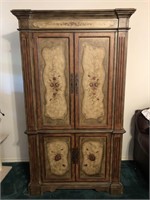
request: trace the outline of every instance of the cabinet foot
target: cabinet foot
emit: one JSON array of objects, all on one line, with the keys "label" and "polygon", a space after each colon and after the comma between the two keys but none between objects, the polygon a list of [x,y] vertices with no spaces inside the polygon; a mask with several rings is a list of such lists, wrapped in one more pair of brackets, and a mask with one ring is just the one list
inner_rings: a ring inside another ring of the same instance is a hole
[{"label": "cabinet foot", "polygon": [[28,190],[30,195],[32,196],[36,196],[41,195],[41,189],[40,185],[30,184],[29,183]]},{"label": "cabinet foot", "polygon": [[113,195],[119,195],[123,194],[123,185],[120,183],[112,183],[110,187],[110,193]]},{"label": "cabinet foot", "polygon": [[37,196],[43,194],[45,192],[53,192],[60,187],[56,186],[46,186],[36,185],[32,184],[34,185],[30,184],[29,183],[28,190],[30,195],[33,196]]},{"label": "cabinet foot", "polygon": [[[54,192],[57,191],[55,190],[59,188],[56,187],[50,187],[46,189],[46,190],[50,192]],[[42,192],[47,192],[45,190],[43,191],[42,189]]]}]

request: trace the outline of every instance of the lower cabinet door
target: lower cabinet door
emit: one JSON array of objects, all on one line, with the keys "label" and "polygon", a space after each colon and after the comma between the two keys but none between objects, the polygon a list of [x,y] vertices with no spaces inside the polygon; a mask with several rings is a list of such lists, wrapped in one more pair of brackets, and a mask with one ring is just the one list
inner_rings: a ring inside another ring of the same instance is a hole
[{"label": "lower cabinet door", "polygon": [[66,134],[51,134],[45,135],[45,134],[39,136],[40,148],[40,160],[41,160],[40,164],[41,172],[41,176],[42,182],[59,182],[70,181],[74,181],[75,177],[74,168],[75,168],[74,164],[71,163],[71,149],[73,148],[74,144],[74,140],[72,135],[70,134],[64,135]]},{"label": "lower cabinet door", "polygon": [[83,182],[90,181],[92,182],[97,181],[102,182],[106,182],[110,181],[110,177],[111,153],[111,134],[103,133],[99,133],[67,134],[63,133],[59,134],[43,134],[39,135],[39,148],[40,146],[39,152],[41,175],[41,182],[45,183],[49,183],[54,182],[52,183],[63,182],[76,182],[74,181]]},{"label": "lower cabinet door", "polygon": [[80,181],[109,181],[110,177],[110,167],[111,161],[110,154],[110,134],[104,133],[106,134],[95,134],[89,133],[91,134],[78,135],[76,144],[78,145],[79,155],[78,163],[76,167],[77,180]]}]

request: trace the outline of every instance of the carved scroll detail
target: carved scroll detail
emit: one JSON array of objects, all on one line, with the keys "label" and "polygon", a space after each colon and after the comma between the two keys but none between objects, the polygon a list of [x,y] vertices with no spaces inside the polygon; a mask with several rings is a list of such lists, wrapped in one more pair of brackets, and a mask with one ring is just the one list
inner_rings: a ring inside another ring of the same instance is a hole
[{"label": "carved scroll detail", "polygon": [[82,148],[82,154],[83,158],[82,163],[82,170],[85,174],[90,175],[94,175],[99,173],[101,168],[102,157],[103,153],[103,143],[99,141],[87,141],[89,142],[84,142]]},{"label": "carved scroll detail", "polygon": [[47,152],[50,168],[52,174],[61,176],[65,174],[69,169],[68,156],[68,144],[66,142],[62,141],[52,141],[47,144]]},{"label": "carved scroll detail", "polygon": [[45,116],[49,117],[53,119],[64,119],[67,113],[67,104],[65,96],[66,81],[64,72],[65,68],[65,54],[64,56],[63,46],[60,44],[59,46],[55,46],[50,48],[48,47],[44,47],[42,51],[42,55],[45,62],[45,66],[43,72],[43,79],[46,90],[45,97],[46,102],[45,109]]},{"label": "carved scroll detail", "polygon": [[105,79],[105,72],[103,64],[103,60],[105,56],[105,52],[104,48],[100,47],[96,47],[90,44],[84,44],[83,53],[82,64],[84,72],[83,73],[83,78],[82,82],[83,90],[82,111],[82,112],[86,119],[95,119],[99,118],[100,120],[103,119],[104,115],[104,105],[103,100],[104,98],[103,87]]}]

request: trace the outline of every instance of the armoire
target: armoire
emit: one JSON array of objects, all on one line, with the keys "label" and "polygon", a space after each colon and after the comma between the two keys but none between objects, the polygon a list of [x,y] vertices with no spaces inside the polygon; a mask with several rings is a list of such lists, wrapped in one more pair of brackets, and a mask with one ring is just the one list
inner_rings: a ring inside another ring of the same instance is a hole
[{"label": "armoire", "polygon": [[105,191],[114,194],[121,194],[123,191],[123,187],[120,181],[122,138],[125,131],[123,127],[125,83],[127,48],[127,41],[129,26],[129,19],[136,9],[128,8],[130,9],[96,10],[13,10],[11,12],[18,18],[19,26],[23,74],[26,116],[26,122],[27,128],[25,132],[28,138],[30,173],[29,191],[31,195],[37,195],[47,191],[54,191],[57,189],[94,189],[98,191]]}]

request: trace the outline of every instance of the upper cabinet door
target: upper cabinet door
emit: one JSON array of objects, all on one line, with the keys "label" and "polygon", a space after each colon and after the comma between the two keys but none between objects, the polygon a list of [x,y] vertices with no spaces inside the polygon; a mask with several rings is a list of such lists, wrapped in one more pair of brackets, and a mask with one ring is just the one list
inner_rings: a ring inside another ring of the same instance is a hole
[{"label": "upper cabinet door", "polygon": [[76,97],[75,95],[76,103],[76,128],[86,128],[90,129],[90,128],[94,129],[101,128],[112,128],[112,121],[113,87],[113,79],[115,56],[115,51],[114,47],[115,39],[115,32],[109,32],[107,33],[77,33],[75,37],[75,83]]},{"label": "upper cabinet door", "polygon": [[36,99],[37,105],[37,116],[38,128],[45,129],[58,129],[64,128],[68,129],[74,127],[74,108],[73,79],[74,70],[73,69],[73,35],[69,33],[33,33],[34,41],[34,68],[36,76],[35,81],[36,88],[35,89],[36,95],[37,101]]}]

